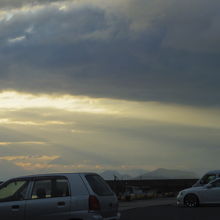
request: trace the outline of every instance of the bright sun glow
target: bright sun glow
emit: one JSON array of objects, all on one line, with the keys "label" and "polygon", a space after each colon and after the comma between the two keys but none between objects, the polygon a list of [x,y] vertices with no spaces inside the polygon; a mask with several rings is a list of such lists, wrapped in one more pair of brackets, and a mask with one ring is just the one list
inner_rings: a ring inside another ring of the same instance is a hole
[{"label": "bright sun glow", "polygon": [[[67,95],[57,95],[39,94],[37,95],[25,93],[21,93],[14,91],[5,91],[0,94],[0,101],[1,111],[16,111],[24,109],[48,109],[48,108],[61,110],[70,112],[74,112],[104,115],[111,115],[117,117],[139,119],[149,121],[153,121],[165,123],[178,124],[190,126],[220,128],[220,110],[217,108],[199,108],[186,106],[167,104],[156,102],[138,102],[122,100],[102,98],[96,98],[80,96]],[[14,121],[9,118],[0,118],[0,124],[21,124],[38,125],[39,122],[26,121],[24,122],[18,120]],[[44,124],[66,124],[66,122],[58,121],[51,121],[45,122],[44,120]]]},{"label": "bright sun glow", "polygon": [[52,108],[76,112],[98,113],[100,114],[104,113],[105,114],[109,114],[114,113],[113,111],[108,109],[101,105],[100,100],[86,97],[77,97],[69,95],[54,96],[44,95],[36,95],[23,93],[19,93],[14,91],[9,91],[11,92],[4,92],[0,93],[0,101],[1,109],[16,110],[18,110],[30,108]]}]

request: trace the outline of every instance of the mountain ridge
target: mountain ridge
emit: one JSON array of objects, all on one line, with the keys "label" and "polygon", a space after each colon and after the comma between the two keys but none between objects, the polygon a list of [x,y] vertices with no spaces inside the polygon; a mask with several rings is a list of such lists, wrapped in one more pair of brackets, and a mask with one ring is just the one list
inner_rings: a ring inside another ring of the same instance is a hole
[{"label": "mountain ridge", "polygon": [[[148,171],[144,172],[145,171],[141,170],[141,175],[136,169],[136,176],[134,171],[132,176],[124,172],[113,170],[106,170],[100,173],[101,176],[106,180],[115,180],[113,179],[120,180],[135,180],[142,179],[140,180],[147,179],[197,179],[198,177],[198,175],[196,173],[189,171],[175,169],[171,169],[159,168],[152,171]],[[128,172],[132,173],[131,171]]]}]

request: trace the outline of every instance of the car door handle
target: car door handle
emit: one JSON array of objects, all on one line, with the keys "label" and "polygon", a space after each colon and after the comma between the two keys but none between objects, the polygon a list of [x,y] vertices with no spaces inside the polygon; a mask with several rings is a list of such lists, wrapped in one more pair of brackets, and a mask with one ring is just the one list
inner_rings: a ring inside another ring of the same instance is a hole
[{"label": "car door handle", "polygon": [[12,208],[12,211],[18,211],[20,207],[19,205],[14,205],[10,208]]},{"label": "car door handle", "polygon": [[65,206],[65,202],[61,201],[63,202],[59,202],[56,204],[60,207],[61,206]]}]

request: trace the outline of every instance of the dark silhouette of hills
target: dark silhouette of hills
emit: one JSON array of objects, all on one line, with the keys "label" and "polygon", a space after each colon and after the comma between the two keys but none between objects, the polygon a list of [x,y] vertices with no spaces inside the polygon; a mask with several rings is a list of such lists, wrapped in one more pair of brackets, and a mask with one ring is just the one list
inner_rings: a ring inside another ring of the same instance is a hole
[{"label": "dark silhouette of hills", "polygon": [[150,171],[136,170],[132,172],[133,171],[128,171],[134,175],[125,174],[122,174],[121,172],[113,170],[107,170],[103,172],[100,174],[104,179],[108,180],[112,180],[116,179],[121,180],[127,180],[150,179],[194,179],[198,178],[197,174],[193,173],[193,172],[181,170],[169,169],[160,168],[152,171]]}]

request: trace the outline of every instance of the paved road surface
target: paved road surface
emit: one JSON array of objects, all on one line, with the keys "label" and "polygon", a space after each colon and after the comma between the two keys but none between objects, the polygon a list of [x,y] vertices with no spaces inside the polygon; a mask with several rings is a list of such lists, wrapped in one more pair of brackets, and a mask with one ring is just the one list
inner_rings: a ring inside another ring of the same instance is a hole
[{"label": "paved road surface", "polygon": [[220,207],[215,207],[183,208],[179,208],[173,205],[163,205],[161,206],[152,206],[137,208],[121,211],[121,220],[220,220]]},{"label": "paved road surface", "polygon": [[126,202],[127,201],[121,202],[119,204],[119,210],[122,211],[135,208],[146,207],[152,206],[169,205],[175,205],[176,203],[176,198],[163,198],[159,199],[143,200],[138,200]]}]

